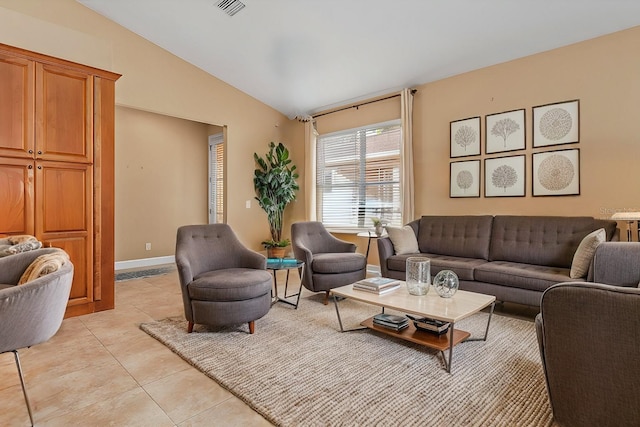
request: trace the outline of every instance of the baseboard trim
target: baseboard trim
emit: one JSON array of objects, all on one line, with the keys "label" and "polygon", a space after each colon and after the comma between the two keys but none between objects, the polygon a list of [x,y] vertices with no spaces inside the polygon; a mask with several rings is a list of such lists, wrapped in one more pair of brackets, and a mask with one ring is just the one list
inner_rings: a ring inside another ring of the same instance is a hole
[{"label": "baseboard trim", "polygon": [[175,263],[175,256],[162,256],[164,257],[159,257],[140,259],[131,260],[115,262],[115,269],[116,271],[120,270],[136,268],[154,266],[165,264]]}]

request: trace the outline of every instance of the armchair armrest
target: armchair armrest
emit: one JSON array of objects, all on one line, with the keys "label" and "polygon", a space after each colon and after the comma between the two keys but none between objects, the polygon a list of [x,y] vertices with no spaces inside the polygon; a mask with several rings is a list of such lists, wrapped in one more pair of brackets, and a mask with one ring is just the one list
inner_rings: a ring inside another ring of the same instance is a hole
[{"label": "armchair armrest", "polygon": [[328,233],[326,245],[327,244],[330,249],[330,252],[355,252],[357,248],[356,244],[339,239],[330,233]]},{"label": "armchair armrest", "polygon": [[295,258],[305,263],[304,268],[303,281],[303,285],[309,289],[311,285],[312,275],[312,261],[313,255],[310,249],[306,247],[303,243],[299,242],[295,242],[292,246],[293,246],[294,254]]},{"label": "armchair armrest", "polygon": [[627,287],[638,287],[640,280],[640,243],[636,242],[604,242],[597,246],[593,261],[593,280],[594,282]]},{"label": "armchair armrest", "polygon": [[267,258],[263,255],[259,253],[245,247],[241,247],[237,249],[237,253],[233,256],[237,256],[242,267],[247,268],[266,270]]},{"label": "armchair armrest", "polygon": [[388,277],[388,273],[387,262],[388,258],[392,256],[394,253],[393,245],[389,237],[382,237],[377,239],[377,243],[379,258],[381,273],[382,277]]}]

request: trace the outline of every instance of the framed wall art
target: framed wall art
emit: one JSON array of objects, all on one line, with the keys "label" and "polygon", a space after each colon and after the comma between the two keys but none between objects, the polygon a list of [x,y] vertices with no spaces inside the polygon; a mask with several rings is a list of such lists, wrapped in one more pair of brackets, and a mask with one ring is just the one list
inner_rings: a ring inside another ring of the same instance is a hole
[{"label": "framed wall art", "polygon": [[563,102],[533,107],[533,147],[539,147],[575,143],[579,142],[579,100],[572,100]]},{"label": "framed wall art", "polygon": [[480,116],[450,122],[450,158],[478,155],[480,154]]},{"label": "framed wall art", "polygon": [[476,197],[480,197],[480,160],[471,160],[467,161],[450,162],[450,198],[466,197],[471,198]]},{"label": "framed wall art", "polygon": [[562,150],[550,151],[533,154],[532,165],[533,196],[547,196],[580,195],[580,174],[579,149]]},{"label": "framed wall art", "polygon": [[488,115],[485,116],[485,152],[488,154],[518,150],[522,150],[526,148],[525,135],[525,109],[521,109]]},{"label": "framed wall art", "polygon": [[525,197],[525,155],[502,157],[485,159],[485,197]]}]

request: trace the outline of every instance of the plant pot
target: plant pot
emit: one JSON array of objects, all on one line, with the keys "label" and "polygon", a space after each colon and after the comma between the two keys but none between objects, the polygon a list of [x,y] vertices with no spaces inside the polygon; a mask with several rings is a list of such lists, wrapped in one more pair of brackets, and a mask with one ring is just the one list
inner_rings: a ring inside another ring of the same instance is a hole
[{"label": "plant pot", "polygon": [[287,249],[286,247],[272,247],[267,249],[267,252],[268,258],[279,258],[281,259],[285,257]]}]

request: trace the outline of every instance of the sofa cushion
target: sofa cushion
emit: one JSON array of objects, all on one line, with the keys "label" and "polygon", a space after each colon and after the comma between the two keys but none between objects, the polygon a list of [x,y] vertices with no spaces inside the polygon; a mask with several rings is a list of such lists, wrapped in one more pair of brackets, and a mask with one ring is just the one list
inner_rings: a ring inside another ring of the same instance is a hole
[{"label": "sofa cushion", "polygon": [[327,274],[352,272],[366,269],[366,265],[367,261],[365,255],[358,253],[315,253],[313,257],[311,268],[314,273],[320,273]]},{"label": "sofa cushion", "polygon": [[571,267],[573,256],[583,238],[590,233],[600,228],[604,228],[607,235],[607,240],[611,240],[615,234],[617,225],[616,221],[600,220],[589,217],[520,216],[496,216],[493,222],[489,260],[494,261],[505,261],[554,267],[567,268]]},{"label": "sofa cushion", "polygon": [[[431,259],[431,275],[433,276],[442,270],[452,270],[457,274],[460,280],[474,280],[474,269],[478,266],[486,263],[486,260],[470,258],[455,257],[444,255],[426,253],[420,255]],[[406,272],[406,260],[410,255],[397,255],[390,257],[387,261],[387,268],[391,270]]]},{"label": "sofa cushion", "polygon": [[387,226],[386,229],[388,235],[392,243],[395,255],[410,254],[414,254],[419,252],[418,242],[414,231],[412,227],[408,225],[401,227],[397,227]]},{"label": "sofa cushion", "polygon": [[605,229],[601,228],[587,235],[580,243],[574,255],[571,267],[570,276],[572,278],[578,278],[585,277],[588,271],[597,247],[600,243],[604,242],[606,238],[606,234]]},{"label": "sofa cushion", "polygon": [[489,259],[489,247],[493,220],[493,216],[424,216],[419,220],[418,241],[420,252],[467,258]]},{"label": "sofa cushion", "polygon": [[585,281],[582,279],[571,279],[569,275],[570,270],[565,268],[543,266],[530,264],[517,263],[502,261],[494,261],[477,266],[474,271],[476,281],[542,292],[550,286],[561,282],[576,281]]}]

